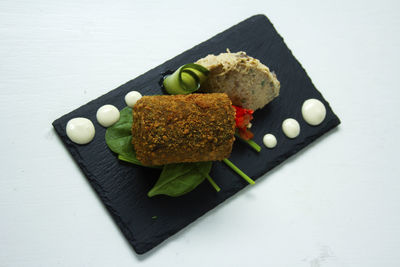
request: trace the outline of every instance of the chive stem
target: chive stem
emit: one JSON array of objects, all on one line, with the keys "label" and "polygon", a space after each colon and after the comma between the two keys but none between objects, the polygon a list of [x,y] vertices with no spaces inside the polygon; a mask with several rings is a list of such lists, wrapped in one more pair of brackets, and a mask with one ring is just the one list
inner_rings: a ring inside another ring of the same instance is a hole
[{"label": "chive stem", "polygon": [[234,135],[239,138],[241,140],[246,143],[250,146],[256,151],[259,152],[261,151],[261,148],[257,143],[250,139],[251,140],[246,140],[241,137],[237,134]]},{"label": "chive stem", "polygon": [[219,192],[221,189],[220,188],[211,177],[207,174],[206,177],[207,179],[216,191]]},{"label": "chive stem", "polygon": [[242,171],[229,160],[225,158],[224,160],[223,158],[223,162],[227,165],[234,171],[238,174],[251,185],[255,184],[254,180],[253,180]]}]

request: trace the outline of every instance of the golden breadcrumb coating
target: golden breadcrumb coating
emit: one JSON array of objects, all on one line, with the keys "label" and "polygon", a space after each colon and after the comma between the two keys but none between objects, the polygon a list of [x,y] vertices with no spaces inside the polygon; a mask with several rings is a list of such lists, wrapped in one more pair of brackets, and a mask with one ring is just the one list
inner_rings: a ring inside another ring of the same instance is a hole
[{"label": "golden breadcrumb coating", "polygon": [[230,156],[234,140],[235,124],[235,111],[230,100],[226,94],[222,93],[207,94],[171,95],[149,96],[143,96],[136,104],[133,109],[132,140],[136,153],[137,158],[145,165],[162,165],[172,163],[210,161],[221,160]]}]

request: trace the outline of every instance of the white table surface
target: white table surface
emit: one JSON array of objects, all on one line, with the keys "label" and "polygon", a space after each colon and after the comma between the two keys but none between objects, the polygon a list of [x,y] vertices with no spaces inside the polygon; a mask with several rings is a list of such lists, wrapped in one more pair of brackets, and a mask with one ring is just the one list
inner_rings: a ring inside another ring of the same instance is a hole
[{"label": "white table surface", "polygon": [[[194,2],[109,0],[31,1],[1,0],[0,5],[0,167],[0,266],[306,266],[311,267],[400,266],[400,185],[399,132],[400,96],[399,79],[400,21],[398,1],[288,1],[231,1],[224,3],[206,0]],[[168,240],[144,256],[137,256],[129,245],[93,190],[56,135],[51,125],[52,121],[252,15],[261,13],[267,15],[342,121],[339,128],[318,141],[265,176],[254,186],[243,191]]]}]

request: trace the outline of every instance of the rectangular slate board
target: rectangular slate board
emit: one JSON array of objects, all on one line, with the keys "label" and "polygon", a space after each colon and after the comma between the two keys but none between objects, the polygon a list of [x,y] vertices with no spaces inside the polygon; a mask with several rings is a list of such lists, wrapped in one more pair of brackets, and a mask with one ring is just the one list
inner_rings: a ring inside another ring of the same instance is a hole
[{"label": "rectangular slate board", "polygon": [[[245,187],[247,183],[223,163],[215,161],[210,175],[222,189],[218,194],[206,181],[189,194],[176,198],[157,196],[149,199],[146,194],[155,183],[159,175],[159,170],[141,167],[121,162],[108,148],[104,139],[105,129],[96,122],[96,109],[105,104],[112,104],[121,109],[125,106],[124,97],[129,91],[136,90],[145,95],[163,94],[159,85],[162,73],[176,69],[183,64],[192,62],[209,54],[219,54],[229,48],[231,52],[244,51],[249,55],[258,59],[276,73],[281,83],[281,95],[261,110],[255,111],[252,130],[255,142],[262,144],[262,136],[268,132],[275,134],[278,140],[277,148],[271,150],[264,147],[259,154],[240,141],[235,142],[230,160],[255,180],[285,160],[340,123],[327,102],[314,86],[303,68],[293,55],[265,15],[255,15],[138,77],[54,121],[53,125],[57,133],[93,187],[123,233],[138,255],[148,251]],[[96,129],[95,139],[89,145],[78,145],[71,142],[66,135],[65,128],[68,120],[75,117],[85,117],[93,121]],[[327,116],[323,123],[316,127],[308,126],[301,116],[301,104],[310,97],[321,100],[327,108]],[[294,118],[300,122],[301,134],[293,140],[285,137],[281,130],[281,122],[288,117]]]}]

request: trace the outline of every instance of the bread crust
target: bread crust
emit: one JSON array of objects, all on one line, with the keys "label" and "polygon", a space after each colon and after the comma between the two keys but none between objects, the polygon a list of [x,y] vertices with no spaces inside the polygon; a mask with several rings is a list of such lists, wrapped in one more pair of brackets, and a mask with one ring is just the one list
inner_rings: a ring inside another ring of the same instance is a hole
[{"label": "bread crust", "polygon": [[234,140],[235,124],[235,111],[230,100],[226,94],[222,93],[216,93],[212,94],[169,95],[151,96],[143,96],[135,105],[133,109],[132,140],[136,153],[137,158],[145,165],[161,165],[173,163],[209,161],[221,160],[228,157],[231,153]]}]

